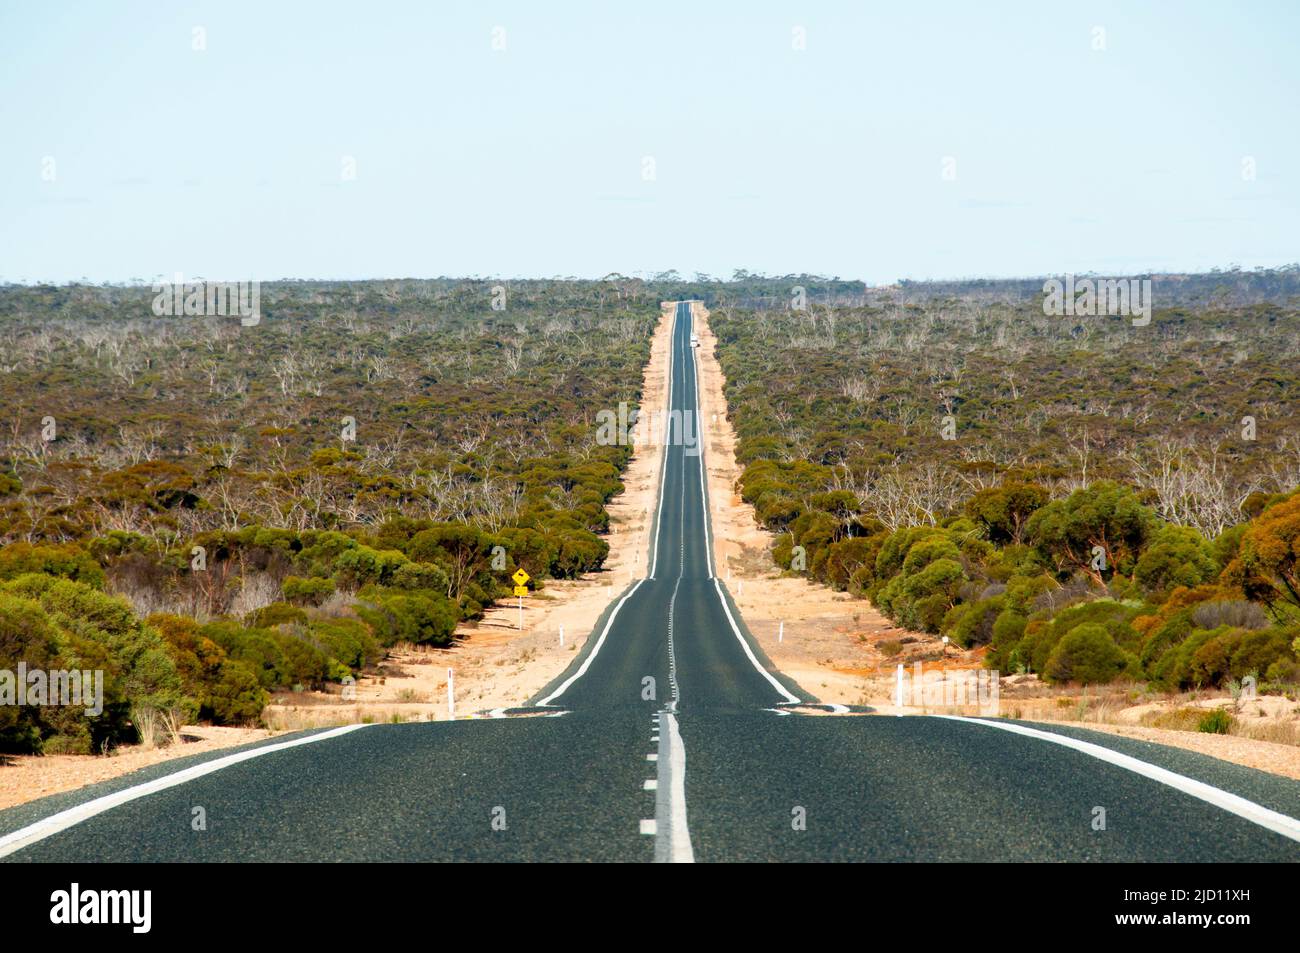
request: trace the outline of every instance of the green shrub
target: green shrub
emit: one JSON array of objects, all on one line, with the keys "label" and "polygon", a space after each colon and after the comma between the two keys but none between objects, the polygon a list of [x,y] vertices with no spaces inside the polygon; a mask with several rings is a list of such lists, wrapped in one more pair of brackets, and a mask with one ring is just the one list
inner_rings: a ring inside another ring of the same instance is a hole
[{"label": "green shrub", "polygon": [[8,580],[30,573],[42,573],[84,583],[96,589],[103,589],[105,582],[105,574],[94,558],[76,544],[35,544],[24,542],[16,542],[0,548],[0,580]]},{"label": "green shrub", "polygon": [[245,663],[254,674],[260,686],[268,690],[293,684],[282,649],[270,631],[255,629],[247,629],[234,620],[217,620],[201,627],[200,633],[218,644],[231,658]]},{"label": "green shrub", "polygon": [[1215,686],[1227,679],[1229,672],[1229,654],[1238,633],[1229,631],[1201,641],[1190,655],[1187,678],[1194,684],[1200,686]]},{"label": "green shrub", "polygon": [[983,563],[983,571],[990,579],[1010,584],[1014,578],[1026,579],[1041,577],[1043,582],[1038,585],[1055,585],[1051,578],[1043,573],[1047,566],[1038,549],[1024,545],[1008,545],[993,552]]},{"label": "green shrub", "polygon": [[903,571],[898,572],[877,596],[877,606],[905,627],[937,633],[945,616],[956,602],[959,585],[965,578],[960,564],[953,558],[936,558],[933,562],[923,563],[924,558],[947,550],[937,546],[927,546],[920,558],[912,562],[912,566],[924,565],[917,573],[911,575]]},{"label": "green shrub", "polygon": [[846,538],[831,544],[826,550],[824,559],[818,566],[818,575],[839,592],[847,589],[855,573],[861,568],[869,566],[873,567],[881,540],[879,536]]},{"label": "green shrub", "polygon": [[1043,672],[1046,678],[1055,682],[1075,682],[1085,685],[1112,681],[1122,673],[1130,661],[1103,625],[1095,623],[1086,623],[1076,626],[1064,635],[1052,651]]},{"label": "green shrub", "polygon": [[1025,639],[1019,647],[1030,668],[1047,676],[1050,656],[1063,637],[1074,628],[1089,623],[1099,625],[1106,631],[1112,642],[1122,649],[1133,651],[1139,643],[1139,637],[1130,623],[1140,610],[1111,599],[1093,599],[1064,606],[1051,617],[1045,612],[1030,617],[1041,624],[1034,626],[1032,633],[1027,623]]},{"label": "green shrub", "polygon": [[1189,527],[1165,524],[1154,533],[1151,543],[1137,561],[1134,573],[1134,580],[1147,591],[1156,593],[1171,592],[1176,586],[1194,587],[1215,578],[1222,567],[1215,560],[1211,545],[1198,531]]},{"label": "green shrub", "polygon": [[260,722],[263,710],[270,700],[269,694],[259,683],[256,673],[246,664],[233,659],[226,659],[221,663],[216,679],[210,686],[205,702],[208,715],[214,723],[222,725],[240,725]]},{"label": "green shrub", "polygon": [[198,701],[198,718],[222,725],[256,723],[270,696],[259,684],[256,671],[247,662],[229,657],[221,646],[200,632],[199,624],[191,618],[166,614],[149,616],[147,623],[159,632],[181,677],[186,694]]},{"label": "green shrub", "polygon": [[1107,554],[1107,571],[1127,574],[1157,528],[1158,522],[1154,512],[1142,504],[1131,489],[1109,481],[1099,481],[1086,488],[1077,490],[1066,499],[1053,501],[1035,511],[1026,524],[1026,535],[1063,575],[1075,571],[1092,572],[1093,549],[1100,546]]},{"label": "green shrub", "polygon": [[1039,509],[1048,502],[1048,492],[1044,487],[1034,484],[1011,481],[997,487],[984,489],[974,494],[965,504],[965,512],[975,520],[988,540],[1000,544],[1006,543],[1017,544],[1021,542],[1028,519]]},{"label": "green shrub", "polygon": [[1209,630],[1189,629],[1182,640],[1169,646],[1149,668],[1155,680],[1167,688],[1189,687],[1203,684],[1204,673],[1213,662],[1213,654],[1222,647],[1222,641],[1202,656],[1199,667],[1200,675],[1193,668],[1194,660],[1199,650],[1208,643],[1232,631],[1229,627],[1224,626]]},{"label": "green shrub", "polygon": [[[1023,659],[1016,650],[1023,640],[1028,620],[1025,615],[1013,608],[1007,608],[998,614],[993,623],[990,649],[985,658],[986,667],[1000,671],[1014,671],[1018,664],[1023,667]],[[1017,657],[1013,664],[1013,653]]]},{"label": "green shrub", "polygon": [[[19,662],[25,662],[31,668],[52,668],[59,651],[59,636],[47,614],[36,601],[16,595],[0,593],[0,670],[16,674]],[[0,752],[27,753],[41,750],[43,736],[51,733],[42,719],[40,709],[12,704],[0,704]]]},{"label": "green shrub", "polygon": [[[1173,656],[1175,664],[1168,672],[1177,683],[1201,686],[1219,686],[1230,680],[1269,671],[1276,663],[1294,660],[1290,629],[1277,628],[1249,631],[1222,626],[1187,641]],[[1164,668],[1158,665],[1156,669],[1165,675]]]},{"label": "green shrub", "polygon": [[957,606],[950,615],[951,623],[945,625],[944,630],[956,644],[962,647],[981,646],[989,643],[994,639],[995,623],[1002,613],[1006,603],[1005,596],[995,596],[977,602]]},{"label": "green shrub", "polygon": [[296,606],[318,606],[336,591],[332,578],[314,577],[303,578],[295,576],[287,576],[282,585],[282,593],[286,601]]},{"label": "green shrub", "polygon": [[960,553],[953,541],[945,535],[924,537],[908,549],[901,568],[902,574],[910,576],[919,573],[933,563],[940,561],[959,563]]},{"label": "green shrub", "polygon": [[446,594],[449,586],[449,580],[446,572],[439,566],[433,563],[407,562],[399,567],[393,575],[392,588],[407,590],[430,590]]},{"label": "green shrub", "polygon": [[1203,733],[1228,734],[1234,723],[1233,717],[1225,710],[1221,708],[1216,708],[1205,714],[1198,722],[1197,730]]},{"label": "green shrub", "polygon": [[1296,657],[1292,645],[1294,630],[1285,626],[1267,629],[1241,632],[1232,647],[1228,671],[1233,678],[1239,679],[1247,675],[1269,671],[1276,664],[1295,663]]},{"label": "green shrub", "polygon": [[359,546],[344,550],[335,558],[334,567],[342,578],[356,588],[373,583],[386,584],[390,582],[395,572],[408,561],[404,554],[396,550],[379,551],[366,546]]},{"label": "green shrub", "polygon": [[358,603],[356,612],[370,627],[381,645],[390,646],[398,642],[444,646],[450,643],[459,617],[455,604],[439,593],[420,592],[416,593],[382,593]]},{"label": "green shrub", "polygon": [[[68,750],[81,750],[87,738],[93,750],[105,742],[118,743],[134,740],[132,710],[192,716],[196,702],[184,693],[182,680],[159,632],[137,620],[125,599],[111,597],[85,583],[33,572],[0,584],[0,594],[19,599],[9,603],[11,632],[24,630],[53,636],[56,655],[46,659],[46,667],[103,672],[103,711],[97,715],[86,715],[83,708],[50,706],[37,713],[24,713],[12,725],[10,743],[35,743],[36,747],[55,736],[69,736]],[[38,605],[45,624],[36,628],[38,616],[32,614],[31,603]],[[31,654],[22,658],[31,666]]]},{"label": "green shrub", "polygon": [[1265,680],[1276,685],[1294,685],[1300,682],[1300,662],[1293,657],[1279,659],[1270,665],[1265,673]]},{"label": "green shrub", "polygon": [[283,625],[301,624],[306,622],[308,616],[303,608],[283,602],[276,602],[253,611],[246,616],[245,623],[251,628],[257,628],[268,629]]},{"label": "green shrub", "polygon": [[369,627],[360,620],[351,618],[341,618],[329,620],[314,620],[310,625],[310,634],[318,646],[332,659],[346,667],[345,674],[371,666],[382,657],[383,651]]},{"label": "green shrub", "polygon": [[[889,534],[883,542],[877,556],[875,571],[876,579],[886,583],[904,568],[904,561],[913,545],[923,540],[935,538],[951,543],[944,531],[938,528],[926,526],[927,527],[906,527]],[[960,555],[953,545],[948,556],[954,559]]]},{"label": "green shrub", "polygon": [[358,542],[348,535],[335,531],[308,531],[302,537],[303,547],[300,553],[300,563],[307,566],[316,574],[323,574],[327,575],[336,569],[338,560],[342,553],[358,547]]},{"label": "green shrub", "polygon": [[559,535],[557,549],[547,570],[550,577],[558,579],[569,579],[576,578],[586,572],[596,571],[602,567],[609,552],[609,544],[593,533],[584,529],[570,529]]},{"label": "green shrub", "polygon": [[283,662],[280,684],[284,687],[301,685],[311,689],[319,689],[332,677],[339,678],[347,672],[336,672],[332,670],[329,656],[311,639],[306,629],[301,626],[295,625],[271,631],[271,636],[278,644]]}]

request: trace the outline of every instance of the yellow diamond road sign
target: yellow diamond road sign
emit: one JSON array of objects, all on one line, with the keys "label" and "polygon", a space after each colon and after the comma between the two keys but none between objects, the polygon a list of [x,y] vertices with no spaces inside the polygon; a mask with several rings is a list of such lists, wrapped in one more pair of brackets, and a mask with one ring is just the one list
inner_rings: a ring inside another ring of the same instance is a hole
[{"label": "yellow diamond road sign", "polygon": [[516,584],[517,587],[524,587],[531,577],[521,568],[519,568],[512,574],[512,578]]}]

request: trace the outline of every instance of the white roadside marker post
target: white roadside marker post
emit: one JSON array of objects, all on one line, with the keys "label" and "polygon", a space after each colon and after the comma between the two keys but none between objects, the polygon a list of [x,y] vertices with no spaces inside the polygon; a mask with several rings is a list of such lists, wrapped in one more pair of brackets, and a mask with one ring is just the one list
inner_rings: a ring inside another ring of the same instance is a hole
[{"label": "white roadside marker post", "polygon": [[896,714],[902,716],[904,689],[904,680],[905,676],[903,663],[898,663],[896,670],[896,680],[895,703],[898,710]]},{"label": "white roadside marker post", "polygon": [[454,673],[452,668],[448,668],[447,673],[447,696],[448,716],[449,720],[455,720],[454,693]]},{"label": "white roadside marker post", "polygon": [[783,641],[784,623],[782,620],[779,625],[778,638],[778,642],[782,643]]}]

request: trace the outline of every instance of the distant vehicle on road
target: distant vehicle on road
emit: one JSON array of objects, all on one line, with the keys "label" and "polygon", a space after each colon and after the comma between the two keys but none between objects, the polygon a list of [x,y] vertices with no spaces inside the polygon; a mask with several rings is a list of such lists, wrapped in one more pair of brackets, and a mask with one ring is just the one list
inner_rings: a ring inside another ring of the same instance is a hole
[{"label": "distant vehicle on road", "polygon": [[692,333],[690,337],[690,346],[694,348],[700,346],[700,343],[696,334]]}]

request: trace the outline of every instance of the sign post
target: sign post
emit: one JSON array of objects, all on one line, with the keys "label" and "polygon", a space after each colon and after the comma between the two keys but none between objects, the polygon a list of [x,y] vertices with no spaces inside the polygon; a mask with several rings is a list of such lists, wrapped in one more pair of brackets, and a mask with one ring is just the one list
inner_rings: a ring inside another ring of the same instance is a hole
[{"label": "sign post", "polygon": [[521,568],[518,568],[512,575],[511,579],[515,582],[514,593],[519,598],[519,630],[523,631],[522,598],[528,591],[526,584],[530,578],[528,574]]}]

